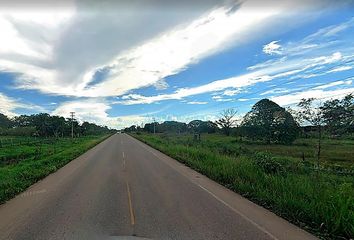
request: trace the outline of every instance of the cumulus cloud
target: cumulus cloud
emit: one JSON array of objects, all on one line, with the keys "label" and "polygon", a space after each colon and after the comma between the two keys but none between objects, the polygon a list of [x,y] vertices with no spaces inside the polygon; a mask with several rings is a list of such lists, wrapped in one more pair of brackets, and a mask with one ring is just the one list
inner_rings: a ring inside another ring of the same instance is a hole
[{"label": "cumulus cloud", "polygon": [[[18,87],[25,89],[33,89],[52,94],[88,97],[97,97],[122,95],[133,89],[154,85],[158,88],[167,87],[161,79],[180,72],[200,60],[232,45],[243,44],[265,31],[267,26],[278,17],[283,16],[288,9],[294,9],[294,4],[290,1],[285,1],[280,4],[273,4],[272,8],[264,8],[260,12],[254,0],[215,7],[204,14],[205,7],[200,10],[186,11],[186,9],[170,11],[163,9],[145,8],[142,12],[141,5],[137,4],[137,10],[131,4],[130,10],[117,8],[119,13],[82,10],[81,5],[62,8],[54,15],[55,11],[46,11],[46,15],[34,22],[30,20],[38,14],[30,9],[21,19],[13,17],[14,12],[6,12],[1,14],[0,21],[7,26],[7,37],[4,47],[10,51],[0,56],[0,70],[20,73],[17,83]],[[107,70],[102,79],[97,80],[96,73],[103,69]],[[150,28],[144,27],[148,21]],[[21,51],[16,53],[17,45]],[[49,20],[51,15],[55,21]],[[211,8],[212,4],[205,4]]]},{"label": "cumulus cloud", "polygon": [[68,118],[70,117],[70,112],[75,112],[76,118],[80,121],[89,121],[98,123],[103,125],[107,123],[110,119],[108,116],[107,111],[111,108],[105,101],[99,101],[95,100],[90,100],[72,101],[64,102],[59,105],[51,114],[56,115],[62,116]]},{"label": "cumulus cloud", "polygon": [[75,116],[77,120],[81,122],[85,121],[94,122],[97,124],[119,129],[131,125],[139,123],[139,124],[144,123],[150,120],[150,117],[145,116],[133,115],[119,116],[113,117],[109,116],[108,112],[111,108],[108,102],[102,99],[85,99],[87,100],[74,101],[70,101],[61,103],[51,114],[56,115],[62,116],[68,118],[70,117],[70,112],[75,112]]},{"label": "cumulus cloud", "polygon": [[24,109],[31,110],[37,112],[42,112],[46,110],[41,107],[33,104],[24,103],[19,100],[8,96],[0,92],[0,113],[1,113],[10,117],[12,117],[18,115],[16,112],[17,109]]},{"label": "cumulus cloud", "polygon": [[[170,93],[147,96],[135,94],[133,90],[153,85],[157,90],[168,90],[167,77],[181,72],[207,57],[231,47],[246,44],[269,30],[274,23],[285,22],[286,16],[305,12],[294,8],[307,4],[289,1],[271,2],[272,7],[259,8],[260,1],[246,1],[224,4],[209,0],[197,6],[185,0],[181,0],[183,7],[153,0],[147,4],[133,0],[133,5],[127,1],[120,1],[123,5],[115,5],[114,12],[100,9],[104,4],[93,3],[97,9],[93,10],[86,7],[83,0],[57,8],[46,8],[44,12],[36,8],[21,9],[13,8],[0,10],[0,71],[12,72],[16,73],[16,86],[23,89],[35,89],[47,94],[94,98],[59,103],[53,114],[68,116],[70,111],[76,111],[78,119],[90,121],[114,127],[144,122],[149,117],[132,115],[111,117],[108,113],[113,103],[102,97],[121,96],[114,104],[134,104],[151,103],[174,99],[179,100],[199,94],[217,92],[221,95],[212,97],[216,101],[233,101],[235,96],[245,88],[259,83],[287,77],[293,78],[319,76],[314,70],[335,63],[342,63],[345,58],[342,53],[351,54],[346,49],[332,50],[305,56],[294,58],[300,51],[302,54],[327,47],[334,43],[323,44],[317,39],[330,39],[353,26],[353,20],[323,29],[295,44],[274,41],[264,46],[263,51],[275,57],[280,54],[284,57],[267,61],[248,68],[248,73],[225,79],[218,79],[200,86],[180,88]],[[3,113],[14,114],[16,108],[21,108],[21,103],[2,94],[0,98]],[[349,70],[350,66],[339,66],[326,73]],[[201,104],[205,102],[192,101],[188,104]],[[145,28],[148,21],[150,28]],[[242,101],[248,98],[239,98]]]},{"label": "cumulus cloud", "polygon": [[282,48],[280,44],[277,43],[280,41],[273,41],[263,46],[263,52],[270,55],[278,54],[278,55],[282,54]]}]

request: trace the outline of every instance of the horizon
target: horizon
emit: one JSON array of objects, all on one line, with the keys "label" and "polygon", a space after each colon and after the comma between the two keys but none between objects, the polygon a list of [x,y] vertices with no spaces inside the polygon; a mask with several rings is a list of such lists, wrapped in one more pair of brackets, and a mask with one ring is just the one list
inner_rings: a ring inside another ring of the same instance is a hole
[{"label": "horizon", "polygon": [[100,3],[77,1],[69,1],[53,6],[39,1],[31,7],[20,1],[4,6],[0,13],[0,26],[3,32],[0,41],[0,113],[10,116],[41,113],[69,117],[70,112],[75,112],[78,120],[91,122],[117,129],[150,122],[155,118],[158,122],[169,121],[188,122],[192,120],[216,120],[223,109],[236,108],[240,115],[247,113],[253,104],[266,97],[283,107],[293,106],[303,98],[315,97],[322,101],[341,97],[354,92],[354,47],[352,43],[354,36],[353,1],[340,1],[334,4],[330,1],[291,2],[225,1],[221,3],[211,1],[196,1],[191,7],[186,0],[179,3],[152,1],[142,3],[138,1],[114,3],[110,1]]}]

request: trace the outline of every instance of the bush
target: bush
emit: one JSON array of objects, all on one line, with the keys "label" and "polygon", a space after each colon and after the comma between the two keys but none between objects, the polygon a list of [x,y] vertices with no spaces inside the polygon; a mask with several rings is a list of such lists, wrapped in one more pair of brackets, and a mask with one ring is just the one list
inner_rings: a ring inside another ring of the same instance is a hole
[{"label": "bush", "polygon": [[281,173],[285,172],[284,170],[284,166],[279,162],[274,159],[270,154],[258,152],[254,156],[254,160],[256,165],[262,169],[263,169],[265,173],[270,174]]}]

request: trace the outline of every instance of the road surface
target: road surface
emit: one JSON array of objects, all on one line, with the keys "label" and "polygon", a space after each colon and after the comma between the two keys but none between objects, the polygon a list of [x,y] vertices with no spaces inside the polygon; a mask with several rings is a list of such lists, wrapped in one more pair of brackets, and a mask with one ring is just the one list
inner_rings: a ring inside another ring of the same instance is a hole
[{"label": "road surface", "polygon": [[154,149],[125,134],[116,134],[106,140],[43,180],[37,183],[15,198],[0,206],[0,239],[36,239],[107,239],[111,236],[137,236],[152,239],[238,239],[299,239],[303,240],[316,238],[266,210],[232,192]]}]

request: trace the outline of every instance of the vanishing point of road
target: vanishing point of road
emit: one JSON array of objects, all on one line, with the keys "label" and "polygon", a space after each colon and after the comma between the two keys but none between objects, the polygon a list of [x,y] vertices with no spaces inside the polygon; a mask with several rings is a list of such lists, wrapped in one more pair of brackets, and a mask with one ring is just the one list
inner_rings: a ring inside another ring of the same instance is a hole
[{"label": "vanishing point of road", "polygon": [[115,134],[59,170],[37,183],[15,198],[0,206],[0,239],[12,240],[85,239],[129,239],[133,236],[155,239],[184,239],[193,240],[224,239],[236,240],[247,239],[299,239],[304,240],[316,238],[265,209],[245,199],[239,195],[225,188],[158,151],[125,134]]}]

